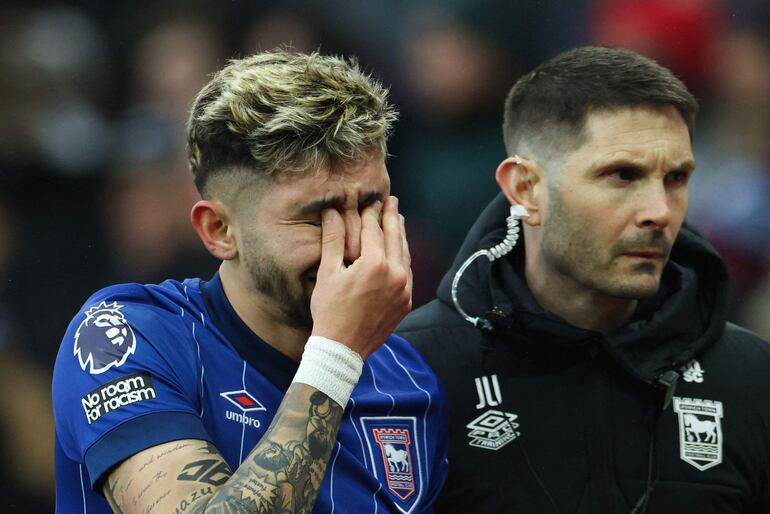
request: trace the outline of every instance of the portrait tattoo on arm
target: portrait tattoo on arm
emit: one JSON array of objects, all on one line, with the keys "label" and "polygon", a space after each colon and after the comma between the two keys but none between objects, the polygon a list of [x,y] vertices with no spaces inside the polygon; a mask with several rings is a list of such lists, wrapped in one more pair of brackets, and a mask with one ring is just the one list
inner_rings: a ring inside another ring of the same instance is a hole
[{"label": "portrait tattoo on arm", "polygon": [[[343,414],[343,408],[324,394],[304,384],[292,384],[272,423],[263,437],[237,470],[208,503],[206,512],[219,513],[278,513],[282,514],[309,513],[313,507],[331,455]],[[223,470],[217,467],[216,462],[202,461],[188,463],[179,475],[178,480],[194,480],[211,484],[224,476]]]}]

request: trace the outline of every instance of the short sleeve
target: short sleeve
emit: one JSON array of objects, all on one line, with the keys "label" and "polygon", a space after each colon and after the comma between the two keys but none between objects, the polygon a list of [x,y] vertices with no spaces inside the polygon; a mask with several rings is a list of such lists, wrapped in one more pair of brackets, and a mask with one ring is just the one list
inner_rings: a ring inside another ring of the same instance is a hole
[{"label": "short sleeve", "polygon": [[73,319],[63,339],[55,365],[53,381],[53,397],[57,439],[66,455],[72,460],[86,465],[93,487],[106,471],[137,452],[165,442],[187,438],[211,440],[200,419],[199,380],[200,368],[191,327],[186,327],[179,315],[158,306],[131,291],[96,294]]}]

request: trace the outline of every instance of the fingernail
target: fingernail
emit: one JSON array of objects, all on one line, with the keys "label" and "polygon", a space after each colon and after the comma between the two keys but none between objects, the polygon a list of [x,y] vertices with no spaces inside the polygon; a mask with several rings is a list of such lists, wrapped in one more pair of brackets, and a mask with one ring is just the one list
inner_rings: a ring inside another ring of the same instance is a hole
[{"label": "fingernail", "polygon": [[332,213],[331,209],[327,209],[322,212],[322,224],[327,224],[331,222],[332,217]]},{"label": "fingernail", "polygon": [[396,209],[398,208],[399,201],[397,197],[395,196],[391,196],[391,201]]},{"label": "fingernail", "polygon": [[382,210],[383,204],[384,203],[380,200],[377,200],[375,203],[375,208],[378,212]]}]

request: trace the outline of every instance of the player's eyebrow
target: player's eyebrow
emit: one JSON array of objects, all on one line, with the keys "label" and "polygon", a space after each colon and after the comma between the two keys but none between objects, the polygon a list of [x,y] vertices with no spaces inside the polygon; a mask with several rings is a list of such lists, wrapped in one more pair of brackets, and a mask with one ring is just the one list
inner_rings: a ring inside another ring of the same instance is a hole
[{"label": "player's eyebrow", "polygon": [[[312,201],[299,207],[296,214],[301,217],[305,216],[314,215],[319,213],[326,209],[342,210],[345,205],[345,198],[342,196],[332,196]],[[372,190],[361,197],[358,204],[359,211],[370,205],[378,200],[383,201],[385,195],[381,192]]]}]

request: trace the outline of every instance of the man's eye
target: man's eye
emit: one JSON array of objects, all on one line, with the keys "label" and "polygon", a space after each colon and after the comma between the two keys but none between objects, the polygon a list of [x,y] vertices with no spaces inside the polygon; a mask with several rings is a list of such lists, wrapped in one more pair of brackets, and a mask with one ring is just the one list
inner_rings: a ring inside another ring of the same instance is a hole
[{"label": "man's eye", "polygon": [[686,184],[689,179],[689,173],[682,171],[678,171],[667,174],[666,179],[669,183],[674,184]]},{"label": "man's eye", "polygon": [[624,181],[632,181],[638,178],[638,172],[632,168],[619,168],[611,171],[608,175],[614,178]]}]

